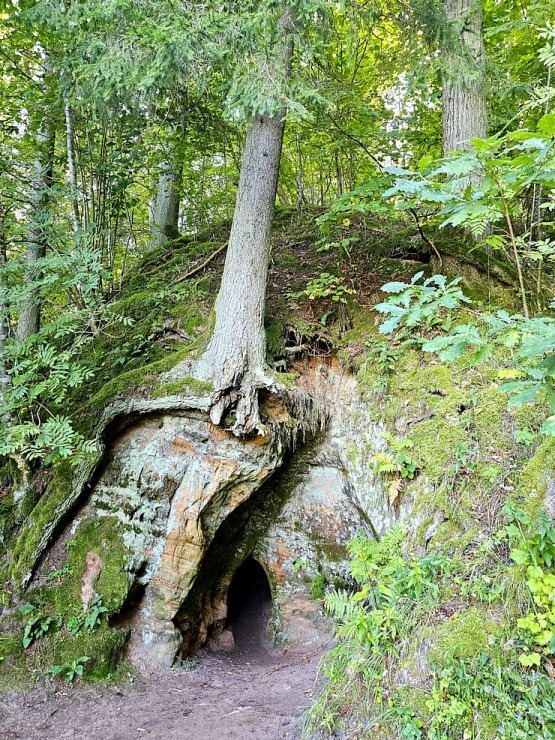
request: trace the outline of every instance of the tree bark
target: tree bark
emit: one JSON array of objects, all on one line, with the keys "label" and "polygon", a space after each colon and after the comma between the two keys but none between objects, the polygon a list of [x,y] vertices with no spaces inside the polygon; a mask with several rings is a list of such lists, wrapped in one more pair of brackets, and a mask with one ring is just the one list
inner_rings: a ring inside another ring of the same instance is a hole
[{"label": "tree bark", "polygon": [[183,163],[181,157],[177,156],[164,161],[161,166],[161,171],[159,177],[157,191],[152,203],[151,226],[151,248],[161,246],[179,236],[178,222],[181,193]]},{"label": "tree bark", "polygon": [[9,416],[4,412],[6,405],[4,401],[6,392],[10,383],[10,378],[8,370],[5,348],[9,333],[7,295],[7,287],[5,281],[5,270],[7,258],[6,253],[5,228],[5,212],[2,204],[0,201],[0,420],[5,422],[9,420]]},{"label": "tree bark", "polygon": [[71,108],[67,101],[65,107],[66,135],[66,141],[67,157],[71,195],[71,200],[73,220],[76,245],[79,241],[81,232],[83,227],[80,209],[80,195],[77,180],[77,174],[74,150],[74,135],[73,120]]},{"label": "tree bark", "polygon": [[41,132],[37,133],[38,151],[34,166],[32,182],[30,223],[29,222],[26,252],[26,263],[24,275],[24,284],[29,288],[21,304],[16,333],[17,342],[23,342],[39,331],[41,307],[39,293],[35,284],[40,273],[40,262],[45,255],[48,232],[48,227],[50,207],[50,192],[52,184],[55,134],[51,125],[48,121]]},{"label": "tree bark", "polygon": [[[252,121],[247,135],[242,159],[237,197],[222,280],[215,304],[215,325],[210,344],[201,363],[214,383],[215,391],[212,402],[211,420],[218,425],[230,409],[235,409],[236,415],[233,431],[238,435],[247,435],[253,432],[263,433],[264,427],[260,417],[258,398],[260,389],[275,387],[275,379],[266,372],[266,353],[264,323],[265,298],[270,246],[270,233],[275,204],[285,121],[285,109],[275,115],[261,114]],[[293,47],[286,36],[293,28],[289,15],[284,15],[280,22],[283,50],[279,57],[284,68],[275,71],[276,78],[280,73],[286,78],[289,73]]]},{"label": "tree bark", "polygon": [[207,360],[215,386],[216,395],[211,414],[212,421],[218,425],[227,410],[237,402],[237,419],[234,429],[243,435],[261,427],[258,409],[258,392],[261,387],[270,386],[273,380],[265,374],[265,347],[264,316],[266,285],[270,246],[270,232],[274,209],[284,127],[284,112],[272,117],[262,115],[252,122],[247,137],[242,161],[237,199],[222,280],[215,306],[215,328],[207,354]]},{"label": "tree bark", "polygon": [[[487,120],[485,70],[485,51],[482,30],[482,9],[481,0],[446,0],[445,9],[448,20],[460,34],[460,42],[469,55],[467,60],[462,59],[461,55],[450,51],[445,54],[447,66],[443,80],[443,156],[454,150],[467,150],[471,148],[470,139],[475,138],[485,138],[487,134]],[[475,64],[475,70],[470,68]]]}]

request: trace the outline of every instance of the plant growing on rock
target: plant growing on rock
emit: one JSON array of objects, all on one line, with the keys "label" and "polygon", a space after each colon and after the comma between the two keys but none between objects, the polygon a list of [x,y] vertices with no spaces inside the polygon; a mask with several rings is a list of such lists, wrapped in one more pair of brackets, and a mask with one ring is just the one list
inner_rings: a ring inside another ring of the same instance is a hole
[{"label": "plant growing on rock", "polygon": [[376,472],[381,475],[386,475],[394,474],[395,478],[391,483],[388,489],[388,499],[389,505],[398,507],[399,500],[404,480],[411,480],[415,477],[417,470],[416,466],[408,452],[414,445],[413,441],[409,439],[400,439],[388,433],[382,435],[387,441],[391,451],[380,451],[376,453],[371,457],[370,461],[373,465]]},{"label": "plant growing on rock", "polygon": [[19,607],[19,613],[26,618],[24,626],[22,641],[23,646],[26,650],[36,640],[40,639],[48,634],[54,624],[54,619],[41,613],[33,604],[26,604]]},{"label": "plant growing on rock", "polygon": [[69,684],[72,684],[76,677],[83,677],[85,665],[90,659],[88,656],[82,656],[72,661],[58,665],[54,665],[49,668],[47,672],[54,677],[62,676],[65,672],[66,679]]},{"label": "plant growing on rock", "polygon": [[515,407],[536,401],[543,391],[552,413],[543,424],[542,430],[546,435],[555,436],[555,320],[550,317],[542,316],[529,319],[519,314],[510,315],[505,311],[498,311],[495,315],[483,314],[479,315],[480,325],[465,324],[457,326],[451,334],[427,340],[422,346],[423,352],[436,352],[443,361],[453,361],[466,354],[472,362],[479,363],[488,357],[496,346],[507,350],[506,367],[499,370],[499,378],[509,381],[500,385],[500,390],[509,394],[508,406]]},{"label": "plant growing on rock", "polygon": [[534,607],[527,615],[518,619],[517,626],[527,637],[527,642],[534,650],[528,649],[519,656],[519,661],[526,667],[541,666],[543,655],[550,656],[555,654],[555,548],[555,519],[543,513],[535,517],[520,509],[508,505],[506,512],[510,522],[506,529],[513,547],[510,554],[512,559],[517,565],[526,567],[526,583],[530,591]]}]

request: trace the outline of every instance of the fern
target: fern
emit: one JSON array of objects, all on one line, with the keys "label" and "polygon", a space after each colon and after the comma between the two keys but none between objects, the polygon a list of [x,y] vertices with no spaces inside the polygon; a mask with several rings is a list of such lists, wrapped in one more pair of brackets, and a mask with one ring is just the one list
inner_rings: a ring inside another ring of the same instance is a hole
[{"label": "fern", "polygon": [[357,604],[352,601],[351,596],[345,589],[334,589],[325,593],[324,604],[324,608],[328,614],[338,620],[343,620],[347,617],[351,616],[359,608]]}]

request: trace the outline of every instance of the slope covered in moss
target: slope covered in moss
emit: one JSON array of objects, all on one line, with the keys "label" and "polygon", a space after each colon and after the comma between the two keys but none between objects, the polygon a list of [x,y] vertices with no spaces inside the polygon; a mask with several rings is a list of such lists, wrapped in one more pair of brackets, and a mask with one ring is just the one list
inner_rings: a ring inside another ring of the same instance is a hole
[{"label": "slope covered in moss", "polygon": [[[377,331],[380,318],[372,307],[383,298],[379,286],[390,280],[408,280],[420,269],[429,275],[440,269],[425,251],[415,229],[364,221],[339,226],[336,236],[323,240],[316,221],[318,212],[278,212],[274,226],[266,324],[269,363],[290,388],[297,383],[303,356],[318,356],[324,363],[335,357],[344,373],[354,373],[366,415],[388,434],[386,447],[394,448],[396,439],[411,443],[407,450],[417,475],[405,481],[389,507],[399,511],[408,563],[433,553],[457,563],[419,613],[421,620],[396,648],[398,656],[389,666],[391,673],[389,692],[412,696],[401,705],[417,716],[417,704],[428,701],[433,681],[429,676],[415,687],[405,679],[419,664],[419,644],[434,643],[435,657],[452,650],[444,641],[460,633],[456,654],[471,661],[489,639],[525,611],[522,574],[515,574],[503,549],[482,550],[502,526],[501,508],[510,499],[536,513],[542,507],[551,482],[553,444],[542,439],[539,429],[546,412],[540,403],[507,410],[507,397],[498,388],[505,357],[495,353],[480,367],[461,360],[447,367],[408,336],[385,337]],[[1,641],[2,671],[44,672],[52,664],[66,664],[95,654],[86,673],[100,676],[113,675],[128,629],[118,622],[118,613],[130,590],[127,564],[134,554],[121,546],[120,521],[112,516],[71,521],[76,487],[75,471],[65,464],[43,473],[48,483],[33,497],[24,517],[17,502],[5,503],[2,530],[9,547],[2,564],[3,598],[8,636]],[[188,279],[178,279],[198,267],[226,241],[226,225],[195,241],[179,241],[149,255],[137,266],[109,308],[113,318],[89,344],[82,361],[95,370],[93,376],[71,394],[66,409],[85,436],[92,436],[104,411],[116,400],[135,396],[156,399],[211,391],[186,378],[173,383],[160,379],[160,374],[203,349],[210,333],[210,312],[223,262],[223,251]],[[516,298],[510,286],[452,259],[447,266],[451,277],[463,273],[463,288],[474,297],[473,311],[485,306],[511,307]],[[101,609],[91,631],[78,621],[83,618],[82,595],[83,577],[95,555],[103,560],[103,570],[90,581]],[[366,677],[368,705],[356,705],[359,687],[356,681],[352,715],[355,725],[361,713],[376,717],[375,700],[384,686]],[[307,285],[317,285],[322,273],[349,289],[344,302],[319,290],[306,292]],[[30,580],[54,529],[56,567]],[[45,635],[37,635],[28,650],[22,650],[21,633],[33,619],[49,621]],[[352,464],[360,471],[373,470],[375,450],[352,446]],[[483,585],[498,577],[500,557],[504,565],[496,596],[504,608],[483,598]],[[35,609],[26,620],[16,611],[21,603],[31,603]],[[350,238],[357,239],[338,260],[338,243]],[[480,632],[476,644],[464,634]],[[384,473],[385,490],[394,478]],[[319,596],[328,581],[322,573]]]}]

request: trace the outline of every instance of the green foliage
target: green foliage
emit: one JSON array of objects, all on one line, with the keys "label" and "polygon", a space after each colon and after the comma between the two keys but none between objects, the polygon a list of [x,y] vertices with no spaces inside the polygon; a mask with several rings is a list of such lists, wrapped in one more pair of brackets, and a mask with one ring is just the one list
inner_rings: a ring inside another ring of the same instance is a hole
[{"label": "green foliage", "polygon": [[403,708],[394,712],[400,719],[400,737],[405,738],[436,740],[482,737],[517,738],[536,738],[548,740],[555,730],[555,709],[551,679],[543,674],[528,674],[485,651],[478,656],[478,661],[451,660],[435,674],[430,697],[425,701],[426,719]]},{"label": "green foliage", "polygon": [[64,566],[64,567],[54,570],[50,572],[46,575],[47,580],[52,581],[57,580],[61,578],[66,575],[69,575],[73,572],[69,566]]},{"label": "green foliage", "polygon": [[376,473],[380,475],[386,475],[394,474],[395,478],[390,484],[388,490],[388,500],[390,505],[398,506],[400,496],[404,480],[412,480],[415,476],[417,472],[417,467],[415,463],[408,453],[408,452],[414,445],[413,441],[409,439],[400,440],[393,435],[386,433],[382,435],[388,442],[391,451],[380,451],[374,454],[370,459]]},{"label": "green foliage", "polygon": [[353,594],[338,590],[332,591],[326,595],[326,609],[340,622],[339,633],[350,639],[356,639],[363,647],[386,651],[393,643],[398,633],[398,618],[401,611],[405,611],[413,601],[432,597],[438,590],[434,581],[437,576],[449,571],[449,561],[441,556],[431,556],[418,560],[407,560],[399,551],[404,534],[402,529],[393,529],[380,540],[374,540],[362,535],[349,542],[349,551],[352,557],[350,565],[352,577],[362,587]]},{"label": "green foliage", "polygon": [[325,575],[321,574],[316,575],[311,583],[311,598],[316,600],[323,598],[326,592],[326,580]]},{"label": "green foliage", "polygon": [[[384,198],[394,198],[396,208],[412,209],[430,205],[436,209],[436,217],[440,228],[465,226],[477,240],[490,231],[483,241],[490,249],[500,251],[506,259],[513,261],[517,270],[524,314],[528,317],[527,291],[522,266],[523,259],[542,263],[553,255],[553,239],[537,235],[552,231],[552,221],[542,219],[540,232],[533,213],[527,229],[521,230],[518,225],[523,216],[523,199],[531,186],[544,188],[545,200],[541,207],[549,210],[555,183],[555,151],[553,147],[553,114],[546,114],[539,120],[536,131],[520,130],[482,140],[472,139],[473,149],[432,163],[429,159],[420,163],[420,170],[416,172],[399,171],[395,184],[384,193]],[[539,293],[541,284],[541,273],[536,284]]]},{"label": "green foliage", "polygon": [[406,454],[414,445],[413,441],[409,439],[399,439],[388,433],[382,435],[388,442],[391,452],[379,452],[372,456],[371,460],[378,474],[386,473],[397,473],[403,478],[413,479],[416,472],[416,467],[411,458]]},{"label": "green foliage", "polygon": [[458,278],[448,283],[444,275],[435,275],[418,284],[424,273],[420,272],[413,276],[410,283],[396,282],[388,283],[382,286],[381,290],[392,295],[389,299],[376,305],[375,309],[379,312],[388,316],[380,326],[380,333],[389,334],[402,327],[409,330],[420,329],[429,329],[440,327],[446,331],[450,328],[454,311],[463,303],[471,302],[463,293],[459,285],[462,279]]},{"label": "green foliage", "polygon": [[91,600],[88,606],[87,611],[83,614],[81,610],[77,608],[74,613],[70,615],[66,622],[67,629],[73,635],[79,635],[83,630],[91,634],[101,623],[103,614],[107,614],[109,611],[107,607],[103,605],[103,601],[102,596],[98,595]]},{"label": "green foliage", "polygon": [[500,390],[509,394],[509,407],[517,407],[537,401],[541,391],[545,393],[552,415],[547,418],[542,427],[542,431],[549,436],[555,436],[555,319],[545,316],[528,319],[521,315],[510,315],[505,311],[498,311],[495,315],[480,314],[480,324],[475,325],[465,324],[457,326],[451,334],[434,338],[423,343],[422,350],[426,352],[436,352],[443,361],[453,361],[462,356],[469,355],[472,362],[482,362],[496,346],[506,349],[508,358],[507,366],[499,371],[499,378],[512,379],[500,385]]},{"label": "green foliage", "polygon": [[74,465],[94,452],[95,445],[76,432],[71,420],[67,415],[60,412],[70,392],[92,377],[93,369],[85,365],[79,357],[85,342],[74,339],[76,328],[74,318],[70,317],[46,326],[26,343],[9,345],[6,357],[11,365],[11,384],[3,395],[7,414],[0,423],[0,455],[21,455],[29,461],[44,460],[47,464],[69,458]]},{"label": "green foliage", "polygon": [[528,644],[534,647],[535,651],[527,650],[518,657],[524,667],[541,666],[542,655],[553,655],[555,650],[555,519],[542,512],[536,518],[524,511],[512,506],[506,506],[506,512],[510,522],[507,531],[512,545],[511,558],[518,566],[526,567],[526,583],[533,600],[533,610],[518,620],[517,625],[528,637]]},{"label": "green foliage", "polygon": [[[350,544],[351,572],[359,588],[354,591],[330,591],[326,596],[326,607],[336,620],[336,635],[343,641],[330,652],[323,666],[328,682],[310,715],[309,731],[318,727],[329,732],[337,729],[348,705],[352,722],[362,719],[364,724],[393,737],[439,740],[479,737],[530,738],[550,739],[555,729],[555,703],[551,676],[543,669],[550,652],[543,617],[551,627],[552,583],[546,576],[555,560],[553,519],[544,514],[534,517],[514,506],[507,506],[508,525],[478,550],[468,563],[436,554],[413,559],[402,551],[403,531],[395,528],[380,541],[357,537]],[[453,594],[486,604],[501,603],[506,597],[503,584],[514,577],[525,579],[534,598],[535,610],[522,618],[499,624],[499,605],[494,612],[494,620],[474,604],[445,621],[437,623],[436,608],[441,603],[453,604]],[[415,666],[421,688],[415,693],[407,689],[407,670],[413,672],[405,649],[412,644],[419,658]],[[519,565],[511,566],[493,556],[508,538],[511,544],[511,557]]]},{"label": "green foliage", "polygon": [[36,640],[40,639],[48,634],[54,626],[54,621],[52,617],[46,616],[36,609],[35,605],[29,604],[25,604],[20,607],[18,611],[25,618],[22,642],[24,648],[27,649]]},{"label": "green foliage", "polygon": [[83,677],[85,665],[90,659],[88,656],[82,656],[72,661],[58,665],[53,665],[46,671],[54,677],[59,677],[65,674],[66,680],[71,685],[76,677]]},{"label": "green foliage", "polygon": [[332,301],[337,302],[346,303],[347,296],[355,294],[355,290],[344,284],[344,278],[335,276],[328,273],[323,273],[311,280],[304,291],[301,292],[295,297],[306,296],[311,300],[322,298],[331,298]]}]

